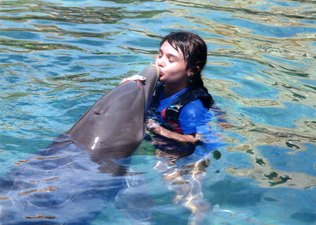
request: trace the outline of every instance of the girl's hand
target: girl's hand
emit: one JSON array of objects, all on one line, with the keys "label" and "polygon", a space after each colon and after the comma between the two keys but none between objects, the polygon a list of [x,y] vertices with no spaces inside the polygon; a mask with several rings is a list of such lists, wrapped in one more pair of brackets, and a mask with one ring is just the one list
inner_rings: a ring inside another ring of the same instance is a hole
[{"label": "girl's hand", "polygon": [[201,137],[198,135],[189,135],[181,134],[168,130],[165,128],[156,123],[154,120],[150,119],[148,119],[146,124],[147,130],[148,130],[153,133],[179,142],[186,143],[190,143],[194,144],[201,140]]},{"label": "girl's hand", "polygon": [[119,83],[121,84],[125,83],[129,81],[143,82],[147,79],[145,77],[138,75],[133,75],[133,76],[126,78],[125,78]]},{"label": "girl's hand", "polygon": [[160,127],[158,123],[157,123],[152,119],[148,119],[146,122],[146,126],[147,130],[152,131],[156,128]]}]

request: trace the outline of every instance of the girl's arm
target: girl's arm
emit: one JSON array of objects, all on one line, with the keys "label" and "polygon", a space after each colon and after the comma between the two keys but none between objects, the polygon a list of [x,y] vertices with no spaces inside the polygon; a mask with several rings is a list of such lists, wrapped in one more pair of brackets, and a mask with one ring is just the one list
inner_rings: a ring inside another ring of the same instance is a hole
[{"label": "girl's arm", "polygon": [[157,124],[152,120],[149,120],[147,123],[147,129],[151,132],[158,135],[174,140],[180,142],[185,143],[189,143],[194,144],[199,141],[200,141],[199,137],[197,135],[181,134],[171,131]]}]

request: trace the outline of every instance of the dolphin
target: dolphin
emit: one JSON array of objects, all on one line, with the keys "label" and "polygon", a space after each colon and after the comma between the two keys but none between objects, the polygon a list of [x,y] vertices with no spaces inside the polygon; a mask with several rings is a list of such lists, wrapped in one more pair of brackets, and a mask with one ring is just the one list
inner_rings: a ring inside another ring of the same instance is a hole
[{"label": "dolphin", "polygon": [[126,182],[124,176],[128,159],[132,155],[144,138],[146,113],[157,81],[159,72],[156,66],[150,64],[139,74],[146,78],[145,83],[131,81],[121,84],[99,99],[73,126],[69,131],[59,137],[48,147],[39,151],[34,157],[21,162],[6,175],[0,179],[0,225],[37,224],[89,224],[115,197],[118,192],[125,188]]},{"label": "dolphin", "polygon": [[150,102],[158,77],[158,70],[156,66],[152,65],[145,68],[140,75],[146,78],[144,86],[135,81],[123,83],[98,100],[94,105],[67,133],[74,142],[85,149],[90,153],[92,160],[100,164],[100,169],[104,172],[110,172],[119,176],[121,168],[117,160],[125,158],[129,156],[133,153],[144,138],[145,130],[145,120],[146,112]]}]

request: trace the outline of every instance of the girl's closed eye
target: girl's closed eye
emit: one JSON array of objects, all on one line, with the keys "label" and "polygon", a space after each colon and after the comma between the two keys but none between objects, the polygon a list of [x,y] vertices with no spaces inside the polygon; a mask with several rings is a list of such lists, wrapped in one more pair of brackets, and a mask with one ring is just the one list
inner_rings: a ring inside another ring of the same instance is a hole
[{"label": "girl's closed eye", "polygon": [[170,54],[168,57],[168,59],[170,63],[176,62],[180,59],[178,57]]},{"label": "girl's closed eye", "polygon": [[177,60],[177,58],[173,56],[170,56],[168,59],[170,63],[176,62]]},{"label": "girl's closed eye", "polygon": [[163,54],[161,50],[159,50],[158,54],[158,58],[162,58]]}]

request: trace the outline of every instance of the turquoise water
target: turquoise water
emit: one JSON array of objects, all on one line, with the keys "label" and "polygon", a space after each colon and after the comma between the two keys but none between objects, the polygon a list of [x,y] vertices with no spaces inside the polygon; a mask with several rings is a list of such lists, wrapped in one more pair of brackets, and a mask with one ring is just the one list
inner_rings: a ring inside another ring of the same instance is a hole
[{"label": "turquoise water", "polygon": [[[1,0],[0,5],[0,72],[1,86],[0,115],[0,171],[3,178],[19,161],[35,156],[38,150],[50,144],[54,138],[68,130],[97,99],[118,84],[122,78],[137,73],[154,60],[161,36],[179,29],[189,30],[202,36],[207,41],[209,60],[204,72],[205,84],[213,95],[218,106],[227,112],[227,119],[232,126],[226,129],[217,128],[225,146],[218,149],[222,157],[212,157],[210,164],[203,172],[196,174],[185,173],[180,180],[169,179],[157,169],[157,159],[152,151],[147,150],[146,142],[132,158],[131,170],[141,173],[131,179],[131,187],[120,194],[121,199],[127,198],[125,211],[109,203],[91,224],[132,224],[131,208],[138,207],[136,214],[146,210],[152,211],[150,219],[142,222],[150,224],[282,224],[316,224],[316,155],[315,151],[316,133],[316,28],[315,1],[185,1],[97,1],[91,0],[11,1]],[[145,197],[150,199],[150,206],[140,204]]]}]

